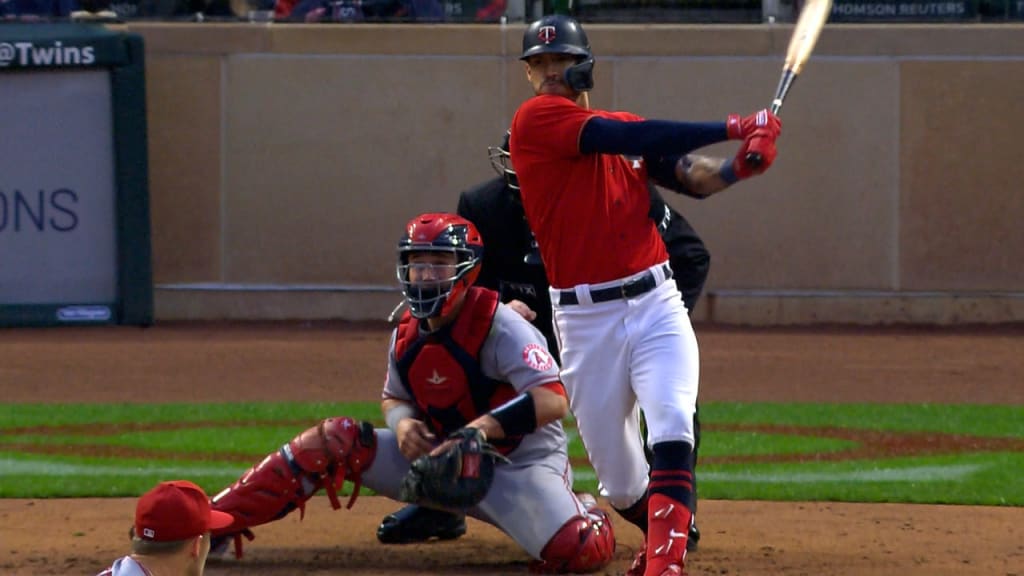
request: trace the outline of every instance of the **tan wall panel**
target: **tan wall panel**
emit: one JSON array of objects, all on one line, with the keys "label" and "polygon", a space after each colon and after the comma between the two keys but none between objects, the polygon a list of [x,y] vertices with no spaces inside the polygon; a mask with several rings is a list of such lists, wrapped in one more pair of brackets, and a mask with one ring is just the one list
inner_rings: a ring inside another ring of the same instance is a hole
[{"label": "tan wall panel", "polygon": [[146,46],[147,54],[157,53],[224,54],[269,51],[271,44],[267,27],[224,23],[220,24],[214,23],[193,24],[189,23],[133,22],[126,26],[128,30],[142,35]]},{"label": "tan wall panel", "polygon": [[502,29],[495,25],[472,25],[440,24],[425,26],[421,24],[373,24],[354,26],[300,25],[272,26],[267,29],[271,39],[272,51],[280,53],[319,54],[388,54],[392,55],[421,54],[478,56],[487,55],[501,55],[506,45],[502,35],[511,35],[521,40],[521,33],[510,27]]},{"label": "tan wall panel", "polygon": [[651,24],[640,26],[626,26],[611,24],[585,24],[587,34],[597,58],[612,56],[715,56],[726,54],[737,56],[762,55],[785,50],[791,28],[779,26],[772,27],[744,25],[718,25],[714,26],[698,25]]},{"label": "tan wall panel", "polygon": [[220,176],[221,154],[220,61],[216,57],[151,55],[146,64],[148,135],[154,281],[158,283],[220,280]]},{"label": "tan wall panel", "polygon": [[527,27],[523,22],[513,25],[509,25],[503,35],[505,42],[504,53],[500,58],[500,74],[506,84],[506,91],[503,110],[506,117],[506,123],[510,124],[516,110],[525,100],[533,95],[532,88],[526,77],[525,65],[519,58],[522,53],[522,47],[523,33]]},{"label": "tan wall panel", "polygon": [[492,103],[500,100],[502,87],[494,82],[494,61],[481,59],[321,58],[232,57],[227,74],[226,211],[227,278],[236,282],[330,282],[392,284],[395,245],[407,220],[419,212],[455,209],[459,191],[493,174],[485,150],[503,130]]},{"label": "tan wall panel", "polygon": [[903,180],[901,239],[903,288],[913,290],[1020,290],[1024,285],[1024,226],[1020,225],[1024,207],[1024,163],[1020,159],[1021,123],[1024,113],[1024,61],[954,62],[907,62],[902,65],[903,139]]},{"label": "tan wall panel", "polygon": [[526,76],[525,65],[514,56],[505,60],[501,65],[501,72],[507,87],[505,99],[505,110],[506,124],[510,125],[515,112],[524,101],[533,95],[532,88]]},{"label": "tan wall panel", "polygon": [[[459,190],[492,176],[486,156],[530,91],[518,58],[525,24],[465,26],[270,26],[131,23],[147,40],[154,262],[158,284],[209,281],[249,283],[392,285],[393,245],[407,217],[423,210],[453,210]],[[707,240],[713,259],[706,318],[714,320],[751,290],[779,300],[786,313],[769,322],[839,321],[862,314],[827,295],[805,306],[792,303],[818,290],[900,300],[911,291],[1024,293],[1024,233],[1015,216],[1024,212],[1024,196],[1016,192],[1024,167],[1015,157],[1024,61],[1024,25],[902,26],[830,25],[784,108],[779,161],[768,174],[704,202],[668,195]],[[728,112],[746,113],[769,103],[792,26],[591,25],[587,28],[598,60],[595,107],[631,110],[651,117],[718,120]],[[933,318],[917,306],[871,307],[877,321]],[[948,321],[991,321],[990,316],[934,301]],[[709,153],[732,156],[736,142],[709,147]],[[211,301],[210,308],[190,308],[213,316],[222,305]],[[179,294],[176,308],[187,309],[191,300]],[[303,316],[314,312],[300,305],[292,310]]]},{"label": "tan wall panel", "polygon": [[[817,61],[806,70],[807,77],[795,86],[782,111],[783,129],[777,162],[765,175],[742,183],[708,200],[696,201],[670,193],[665,197],[687,217],[704,238],[713,255],[709,288],[750,288],[785,289],[892,288],[895,257],[895,199],[898,192],[898,69],[893,63]],[[769,102],[780,69],[761,60],[722,61],[714,59],[624,59],[615,63],[616,100],[625,108],[656,118],[699,121],[724,119],[730,112],[747,114]],[[704,149],[713,155],[733,157],[739,143],[727,143]]]},{"label": "tan wall panel", "polygon": [[[848,56],[879,56],[883,57],[902,56],[922,56],[932,58],[943,55],[967,56],[988,55],[1024,55],[1024,37],[1021,24],[966,24],[936,25],[848,24],[844,25],[830,24],[823,30],[815,49],[815,53]],[[784,43],[780,53],[785,54]]]}]

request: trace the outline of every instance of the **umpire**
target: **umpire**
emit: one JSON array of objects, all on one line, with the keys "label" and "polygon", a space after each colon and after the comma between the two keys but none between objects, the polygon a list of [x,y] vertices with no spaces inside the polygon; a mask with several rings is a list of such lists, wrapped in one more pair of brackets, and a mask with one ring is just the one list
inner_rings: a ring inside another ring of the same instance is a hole
[{"label": "umpire", "polygon": [[[481,272],[475,284],[500,292],[501,301],[512,307],[538,328],[546,338],[551,352],[558,359],[559,350],[553,327],[549,286],[536,242],[525,218],[516,175],[510,161],[508,131],[501,145],[488,148],[491,163],[499,176],[460,193],[457,213],[475,224],[486,246]],[[668,251],[674,279],[688,310],[692,313],[703,289],[710,268],[710,256],[703,242],[683,216],[667,204],[656,187],[649,183],[650,206],[649,215],[655,222]],[[446,512],[410,505],[383,518],[376,536],[383,543],[416,543],[436,538],[443,540],[457,538],[466,532],[465,517]],[[696,550],[700,534],[694,519],[689,532],[686,549]],[[700,440],[700,426],[696,413],[694,419],[695,443],[693,454],[695,466]],[[696,476],[691,509],[696,518]],[[707,197],[687,194],[698,199]]]}]

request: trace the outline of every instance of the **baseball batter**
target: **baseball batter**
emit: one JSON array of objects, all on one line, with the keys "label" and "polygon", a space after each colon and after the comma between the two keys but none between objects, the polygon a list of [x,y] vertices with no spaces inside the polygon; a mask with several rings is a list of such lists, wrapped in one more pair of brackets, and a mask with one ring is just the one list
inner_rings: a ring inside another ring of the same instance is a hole
[{"label": "baseball batter", "polygon": [[479,273],[483,243],[473,224],[454,214],[424,214],[411,220],[399,245],[398,275],[408,309],[392,335],[382,406],[388,428],[377,429],[349,418],[329,418],[294,438],[213,498],[213,509],[233,514],[236,522],[214,536],[233,535],[240,556],[241,534],[251,537],[249,528],[281,518],[295,508],[303,509],[306,501],[323,486],[335,508],[341,507],[335,491],[346,478],[356,485],[348,506],[352,505],[361,484],[397,501],[411,461],[435,450],[452,433],[465,427],[478,429],[510,461],[497,464],[492,485],[479,504],[464,512],[503,530],[535,559],[530,568],[544,572],[594,572],[609,563],[615,548],[611,522],[604,511],[586,506],[572,491],[573,480],[567,452],[567,440],[560,421],[567,413],[568,405],[557,364],[547,350],[543,336],[515,311],[500,303],[496,292],[472,286]]},{"label": "baseball batter", "polygon": [[[461,193],[457,212],[475,224],[488,246],[478,284],[498,290],[503,300],[519,311],[545,334],[552,352],[559,358],[558,346],[552,322],[549,286],[535,240],[525,218],[517,176],[511,163],[508,143],[509,137],[508,132],[501,145],[488,148],[492,165],[502,177],[501,181],[492,180]],[[686,219],[666,202],[657,188],[648,181],[650,204],[647,215],[654,221],[667,250],[674,281],[689,312],[694,310],[709,272],[710,256],[703,242]],[[699,404],[694,416],[694,468],[700,443]],[[686,547],[691,551],[696,549],[700,534],[695,521],[692,521]],[[696,514],[696,478],[695,474],[693,499],[689,508]],[[708,197],[711,188],[702,196],[684,190],[680,192],[700,199]],[[711,161],[703,157],[689,156],[688,161],[700,163]]]},{"label": "baseball batter", "polygon": [[[524,216],[517,177],[509,160],[508,134],[506,131],[500,144],[488,147],[488,153],[492,166],[499,175],[460,193],[457,213],[474,224],[486,245],[477,285],[497,291],[502,301],[525,317],[545,336],[549,350],[558,361],[559,353],[553,327],[548,283],[536,243]],[[650,206],[648,214],[655,222],[668,251],[675,282],[689,311],[693,311],[709,271],[710,256],[701,239],[681,214],[668,205],[656,187],[649,184]],[[439,510],[410,505],[384,517],[377,531],[378,540],[385,543],[406,543],[459,538],[466,530],[465,518]],[[700,537],[697,525],[693,521],[687,541],[689,551],[695,550]],[[695,413],[695,463],[700,442],[699,409]],[[696,511],[696,491],[690,509]]]},{"label": "baseball batter", "polygon": [[[552,14],[532,23],[524,33],[521,59],[535,95],[520,106],[511,123],[510,153],[520,185],[524,209],[546,268],[563,365],[562,376],[580,433],[606,497],[622,515],[645,531],[646,544],[629,571],[629,575],[670,576],[684,574],[692,488],[693,417],[698,388],[699,363],[697,342],[685,308],[672,278],[667,252],[648,213],[647,179],[674,190],[703,196],[767,169],[776,156],[775,141],[781,130],[779,119],[766,110],[746,117],[729,116],[726,122],[692,123],[646,120],[634,114],[587,109],[585,92],[592,88],[594,59],[584,31],[573,18]],[[730,138],[744,141],[733,161],[690,160],[689,152]],[[646,415],[653,460],[648,470],[638,430],[638,402]],[[746,163],[747,152],[758,152],[764,160],[757,167]]]}]

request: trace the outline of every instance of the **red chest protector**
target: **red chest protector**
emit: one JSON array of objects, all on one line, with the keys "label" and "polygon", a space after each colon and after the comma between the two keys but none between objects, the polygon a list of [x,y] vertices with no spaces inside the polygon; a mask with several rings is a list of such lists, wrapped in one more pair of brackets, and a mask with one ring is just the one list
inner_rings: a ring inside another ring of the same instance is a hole
[{"label": "red chest protector", "polygon": [[[515,397],[517,393],[511,384],[488,378],[481,369],[479,355],[492,326],[499,299],[497,292],[473,286],[467,293],[462,309],[454,322],[434,333],[424,334],[419,331],[419,322],[407,312],[398,326],[395,350],[398,371],[403,385],[421,411],[427,415],[427,423],[435,434],[442,438],[483,414]],[[507,441],[497,440],[494,445],[504,452],[518,445],[518,438]]]}]

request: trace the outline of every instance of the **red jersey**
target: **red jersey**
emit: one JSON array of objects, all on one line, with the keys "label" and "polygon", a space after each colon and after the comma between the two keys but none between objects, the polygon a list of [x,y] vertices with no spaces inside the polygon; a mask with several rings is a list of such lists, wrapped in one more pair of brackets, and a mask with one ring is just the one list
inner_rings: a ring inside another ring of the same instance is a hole
[{"label": "red jersey", "polygon": [[526,216],[538,244],[550,284],[557,288],[604,282],[629,276],[667,260],[668,255],[655,224],[648,215],[650,200],[647,184],[648,174],[642,159],[629,159],[619,155],[579,153],[579,136],[584,125],[593,115],[623,121],[639,121],[644,119],[631,113],[584,109],[565,97],[553,95],[539,95],[524,102],[514,116],[511,128],[510,153],[519,182]]}]

